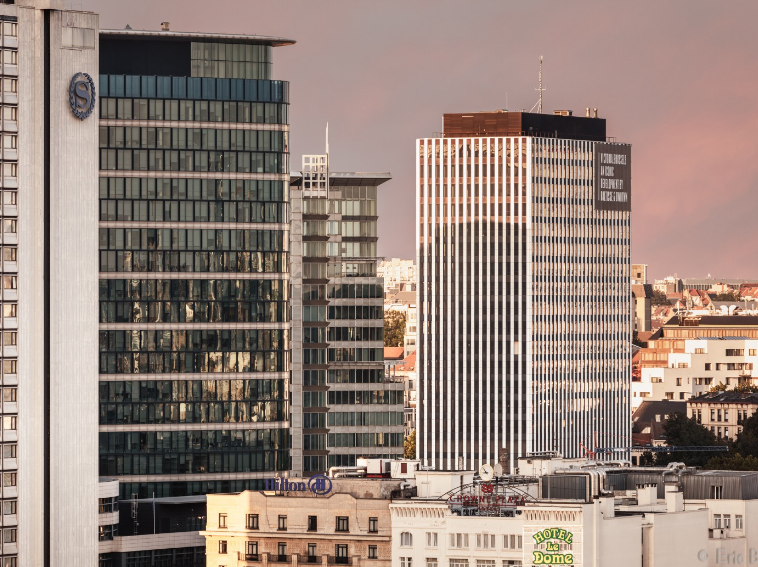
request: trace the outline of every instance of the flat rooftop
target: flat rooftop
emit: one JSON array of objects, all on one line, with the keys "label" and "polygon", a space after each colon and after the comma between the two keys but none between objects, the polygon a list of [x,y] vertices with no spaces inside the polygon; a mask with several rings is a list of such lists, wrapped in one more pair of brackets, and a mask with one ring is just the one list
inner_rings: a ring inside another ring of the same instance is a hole
[{"label": "flat rooftop", "polygon": [[101,29],[99,33],[102,38],[112,39],[133,40],[145,39],[163,41],[175,41],[198,40],[222,43],[239,43],[261,45],[268,45],[276,47],[296,44],[295,40],[280,37],[251,34],[232,34],[197,32],[120,29]]},{"label": "flat rooftop", "polygon": [[599,141],[606,141],[606,120],[602,118],[572,116],[569,111],[555,111],[563,114],[545,114],[525,112],[515,112],[504,110],[462,113],[447,113],[443,115],[443,131],[437,137],[447,138],[452,137],[518,136],[526,136]]},{"label": "flat rooftop", "polygon": [[[333,187],[342,186],[377,186],[392,179],[390,172],[329,172],[329,185]],[[302,172],[291,172],[291,178],[290,182],[291,186],[300,186],[302,183]]]}]

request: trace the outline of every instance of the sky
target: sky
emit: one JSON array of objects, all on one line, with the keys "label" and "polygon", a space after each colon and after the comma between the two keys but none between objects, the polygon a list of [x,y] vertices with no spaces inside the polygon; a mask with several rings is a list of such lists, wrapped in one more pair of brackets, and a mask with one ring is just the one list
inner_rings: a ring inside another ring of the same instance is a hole
[{"label": "sky", "polygon": [[100,13],[100,28],[159,29],[162,21],[170,21],[171,30],[269,35],[295,39],[297,44],[274,49],[274,79],[290,81],[291,167],[298,171],[302,154],[323,154],[325,125],[329,123],[330,164],[332,171],[389,171],[394,179],[381,186],[379,201],[379,255],[389,257],[415,258],[415,140],[440,131],[442,113],[501,109],[529,110],[537,100],[539,56],[543,56],[543,110],[570,109],[582,116],[586,107],[598,108],[598,115],[607,120],[607,134],[632,145],[632,262],[648,264],[650,276],[758,278],[758,248],[752,227],[758,212],[758,37],[758,1],[641,0],[636,2],[463,0],[222,0],[211,2],[192,0],[81,0],[68,6]]}]

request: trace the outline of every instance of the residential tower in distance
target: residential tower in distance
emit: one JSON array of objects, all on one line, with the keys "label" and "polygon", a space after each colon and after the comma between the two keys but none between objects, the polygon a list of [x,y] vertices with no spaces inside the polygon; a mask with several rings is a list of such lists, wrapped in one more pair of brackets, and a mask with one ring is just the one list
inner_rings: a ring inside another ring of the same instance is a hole
[{"label": "residential tower in distance", "polygon": [[631,146],[608,140],[604,118],[571,116],[571,111],[558,111],[553,115],[498,111],[443,115],[443,133],[416,141],[419,338],[418,342],[418,455],[424,465],[440,469],[464,470],[499,462],[512,471],[518,457],[535,452],[556,451],[570,458],[582,455],[584,446],[628,447],[630,443],[630,368],[632,328],[630,240],[631,202]]}]

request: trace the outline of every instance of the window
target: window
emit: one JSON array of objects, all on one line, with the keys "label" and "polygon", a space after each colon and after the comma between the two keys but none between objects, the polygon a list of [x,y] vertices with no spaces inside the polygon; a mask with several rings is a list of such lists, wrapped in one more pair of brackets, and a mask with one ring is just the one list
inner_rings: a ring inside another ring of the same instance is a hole
[{"label": "window", "polygon": [[410,547],[413,545],[413,541],[412,534],[409,532],[402,532],[401,535],[400,541],[400,545],[404,547]]},{"label": "window", "polygon": [[714,514],[713,517],[713,521],[714,529],[720,529],[722,526],[721,519],[721,515],[719,514]]},{"label": "window", "polygon": [[496,565],[496,561],[491,559],[477,559],[476,563],[477,567],[495,567]]},{"label": "window", "polygon": [[371,533],[377,533],[378,531],[378,518],[374,517],[370,517],[369,520],[369,526],[368,531]]},{"label": "window", "polygon": [[17,486],[17,473],[3,473],[3,487],[13,487]]},{"label": "window", "polygon": [[17,444],[4,444],[3,447],[3,458],[17,458]]},{"label": "window", "polygon": [[378,547],[375,545],[369,545],[368,548],[368,558],[371,559],[378,559]]},{"label": "window", "polygon": [[340,516],[336,518],[336,532],[349,532],[349,517]]},{"label": "window", "polygon": [[522,536],[513,534],[504,534],[503,537],[503,548],[516,550],[517,549],[522,549]]},{"label": "window", "polygon": [[723,527],[726,529],[730,529],[731,525],[731,515],[729,514],[724,514],[723,517]]},{"label": "window", "polygon": [[317,516],[310,515],[309,517],[308,515],[308,521],[307,530],[310,531],[317,531]]},{"label": "window", "polygon": [[225,540],[220,540],[219,543],[219,549],[218,553],[221,554],[226,554],[227,552],[227,541]]},{"label": "window", "polygon": [[3,532],[3,543],[15,543],[17,540],[17,529],[4,529]]},{"label": "window", "polygon": [[705,370],[710,371],[712,368],[712,363],[705,363],[704,367]]},{"label": "window", "polygon": [[17,416],[3,416],[3,429],[7,431],[12,431],[17,429]]},{"label": "window", "polygon": [[522,561],[520,560],[503,560],[502,565],[504,567],[522,567]]},{"label": "window", "polygon": [[259,514],[247,514],[246,525],[247,529],[255,530],[259,529]]},{"label": "window", "polygon": [[740,530],[744,529],[743,528],[743,516],[741,515],[735,515],[735,529]]},{"label": "window", "polygon": [[8,500],[3,502],[3,515],[15,515],[17,512],[17,500]]},{"label": "window", "polygon": [[468,534],[460,533],[450,533],[450,548],[460,549],[464,549],[468,548]]},{"label": "window", "polygon": [[7,557],[3,559],[3,567],[18,567],[17,561],[17,557]]},{"label": "window", "polygon": [[286,531],[287,529],[287,516],[285,515],[279,515],[278,518],[278,530],[281,531]]},{"label": "window", "polygon": [[449,561],[449,567],[468,567],[468,559],[462,559],[458,558],[452,559],[452,557]]},{"label": "window", "polygon": [[258,541],[246,541],[245,550],[246,559],[251,559],[256,560],[258,555]]},{"label": "window", "polygon": [[485,534],[476,534],[476,547],[479,549],[489,549],[495,547],[495,534]]},{"label": "window", "polygon": [[720,486],[711,486],[710,489],[710,498],[713,499],[722,499],[723,497],[723,486],[718,485]]},{"label": "window", "polygon": [[410,557],[401,557],[400,559],[400,563],[401,567],[412,567],[412,558]]},{"label": "window", "polygon": [[758,349],[749,349],[749,356],[757,356],[758,354]]},{"label": "window", "polygon": [[426,532],[426,546],[434,548],[438,547],[438,533],[436,532]]},{"label": "window", "polygon": [[281,561],[286,561],[287,559],[287,543],[285,542],[278,542],[277,550],[278,554],[278,560]]},{"label": "window", "polygon": [[335,558],[337,564],[348,564],[348,544],[335,544]]},{"label": "window", "polygon": [[307,549],[307,554],[309,559],[311,558],[315,558],[317,554],[317,544],[315,543],[309,543]]},{"label": "window", "polygon": [[426,558],[426,567],[438,567],[438,559],[436,558]]},{"label": "window", "polygon": [[710,418],[712,422],[717,420],[716,419],[715,415],[716,417],[715,409],[712,408],[710,411],[711,417],[712,418]]},{"label": "window", "polygon": [[723,421],[729,422],[728,409],[724,409],[723,417]]},{"label": "window", "polygon": [[677,377],[676,380],[676,385],[678,386],[682,386],[682,379],[681,377]]},{"label": "window", "polygon": [[227,526],[227,514],[220,513],[218,519],[218,527],[221,528],[226,528]]}]

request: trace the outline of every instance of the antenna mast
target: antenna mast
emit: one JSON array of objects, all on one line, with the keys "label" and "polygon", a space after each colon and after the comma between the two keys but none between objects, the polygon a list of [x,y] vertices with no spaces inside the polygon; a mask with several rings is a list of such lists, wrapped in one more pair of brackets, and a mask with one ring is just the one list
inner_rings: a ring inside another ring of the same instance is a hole
[{"label": "antenna mast", "polygon": [[535,107],[538,109],[538,113],[542,114],[543,110],[542,97],[544,89],[542,83],[542,72],[543,56],[540,56],[539,71],[539,87],[535,89],[539,92],[539,98],[537,103],[531,108],[530,112],[534,111]]}]

